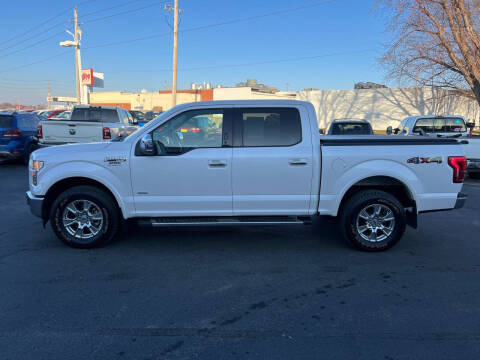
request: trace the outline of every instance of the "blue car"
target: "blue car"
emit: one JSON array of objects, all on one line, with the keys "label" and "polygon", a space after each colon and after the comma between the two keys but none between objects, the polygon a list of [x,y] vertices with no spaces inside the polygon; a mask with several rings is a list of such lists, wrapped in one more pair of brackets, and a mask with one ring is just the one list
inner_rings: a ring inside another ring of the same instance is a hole
[{"label": "blue car", "polygon": [[0,112],[0,162],[7,160],[12,160],[19,159],[28,164],[30,153],[36,149],[36,139],[38,123],[43,119],[34,113],[8,112]]}]

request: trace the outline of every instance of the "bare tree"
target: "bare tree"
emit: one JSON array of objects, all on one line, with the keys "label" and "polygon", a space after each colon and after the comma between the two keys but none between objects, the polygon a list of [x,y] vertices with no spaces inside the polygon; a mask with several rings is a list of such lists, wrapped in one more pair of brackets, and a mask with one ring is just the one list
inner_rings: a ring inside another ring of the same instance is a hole
[{"label": "bare tree", "polygon": [[421,85],[433,85],[456,90],[466,95],[473,96],[480,104],[480,0],[379,0],[379,9],[387,16],[389,29],[394,34],[394,41],[381,60],[389,68],[390,76],[400,79],[407,79]]}]

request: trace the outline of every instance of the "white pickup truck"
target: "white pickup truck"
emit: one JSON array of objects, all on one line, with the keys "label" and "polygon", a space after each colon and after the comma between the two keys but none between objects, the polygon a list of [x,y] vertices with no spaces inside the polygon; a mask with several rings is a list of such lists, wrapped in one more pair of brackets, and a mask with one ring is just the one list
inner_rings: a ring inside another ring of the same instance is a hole
[{"label": "white pickup truck", "polygon": [[39,124],[37,133],[38,143],[40,147],[73,143],[83,143],[105,141],[110,141],[118,136],[127,135],[135,131],[138,127],[137,122],[127,110],[117,107],[80,105],[74,108],[69,117],[65,119],[57,118],[53,118],[43,121]]},{"label": "white pickup truck", "polygon": [[470,136],[471,131],[475,125],[474,123],[468,123],[464,117],[457,115],[423,115],[421,116],[410,116],[401,121],[399,128],[393,129],[390,126],[387,130],[387,133],[395,133],[401,135],[415,135],[446,138],[451,137],[456,138],[464,144],[467,161],[467,170],[470,177],[480,179],[480,137],[474,137]]},{"label": "white pickup truck", "polygon": [[128,137],[105,143],[77,144],[52,147],[35,151],[30,158],[30,189],[26,195],[32,213],[42,218],[45,224],[50,220],[53,230],[60,239],[72,247],[89,248],[105,244],[118,232],[122,219],[136,219],[153,226],[258,225],[307,224],[317,215],[339,216],[341,232],[356,248],[368,251],[378,251],[390,248],[401,238],[407,224],[416,227],[418,213],[459,208],[466,200],[461,192],[466,166],[463,147],[454,139],[375,136],[324,136],[320,139],[314,107],[308,102],[284,100],[202,102],[179,105],[164,113]]}]

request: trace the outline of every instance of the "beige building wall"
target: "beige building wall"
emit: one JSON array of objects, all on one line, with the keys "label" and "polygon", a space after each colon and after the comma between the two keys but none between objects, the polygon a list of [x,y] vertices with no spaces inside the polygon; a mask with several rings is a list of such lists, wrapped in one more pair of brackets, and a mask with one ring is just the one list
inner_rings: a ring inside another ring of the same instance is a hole
[{"label": "beige building wall", "polygon": [[[145,111],[161,108],[163,111],[168,110],[171,106],[171,93],[165,93],[154,92],[138,93],[115,92],[94,92],[90,94],[90,104],[130,104],[130,110],[139,109]],[[201,101],[201,95],[197,93],[185,93],[179,92],[177,95],[177,104],[192,102]]]},{"label": "beige building wall", "polygon": [[416,115],[428,115],[433,114],[437,115],[448,114],[462,115],[470,121],[475,121],[479,124],[480,109],[476,101],[445,90],[426,88],[384,88],[382,89],[340,90],[325,90],[303,91],[298,93],[297,99],[311,102],[316,110],[320,128],[325,128],[333,119],[348,118],[355,118],[364,119],[370,122],[375,130],[384,130],[390,125],[395,127],[406,117]]}]

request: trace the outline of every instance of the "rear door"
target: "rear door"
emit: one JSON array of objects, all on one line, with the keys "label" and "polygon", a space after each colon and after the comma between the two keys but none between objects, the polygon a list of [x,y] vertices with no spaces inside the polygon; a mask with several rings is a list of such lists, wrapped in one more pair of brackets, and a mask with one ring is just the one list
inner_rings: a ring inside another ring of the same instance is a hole
[{"label": "rear door", "polygon": [[[311,135],[308,119],[308,112],[302,107],[295,108],[281,107],[268,108],[255,107],[251,108],[236,108],[234,114],[234,144],[232,166],[233,215],[304,215],[308,214],[311,195],[313,171],[313,151]],[[301,118],[307,119],[302,123]]]}]

